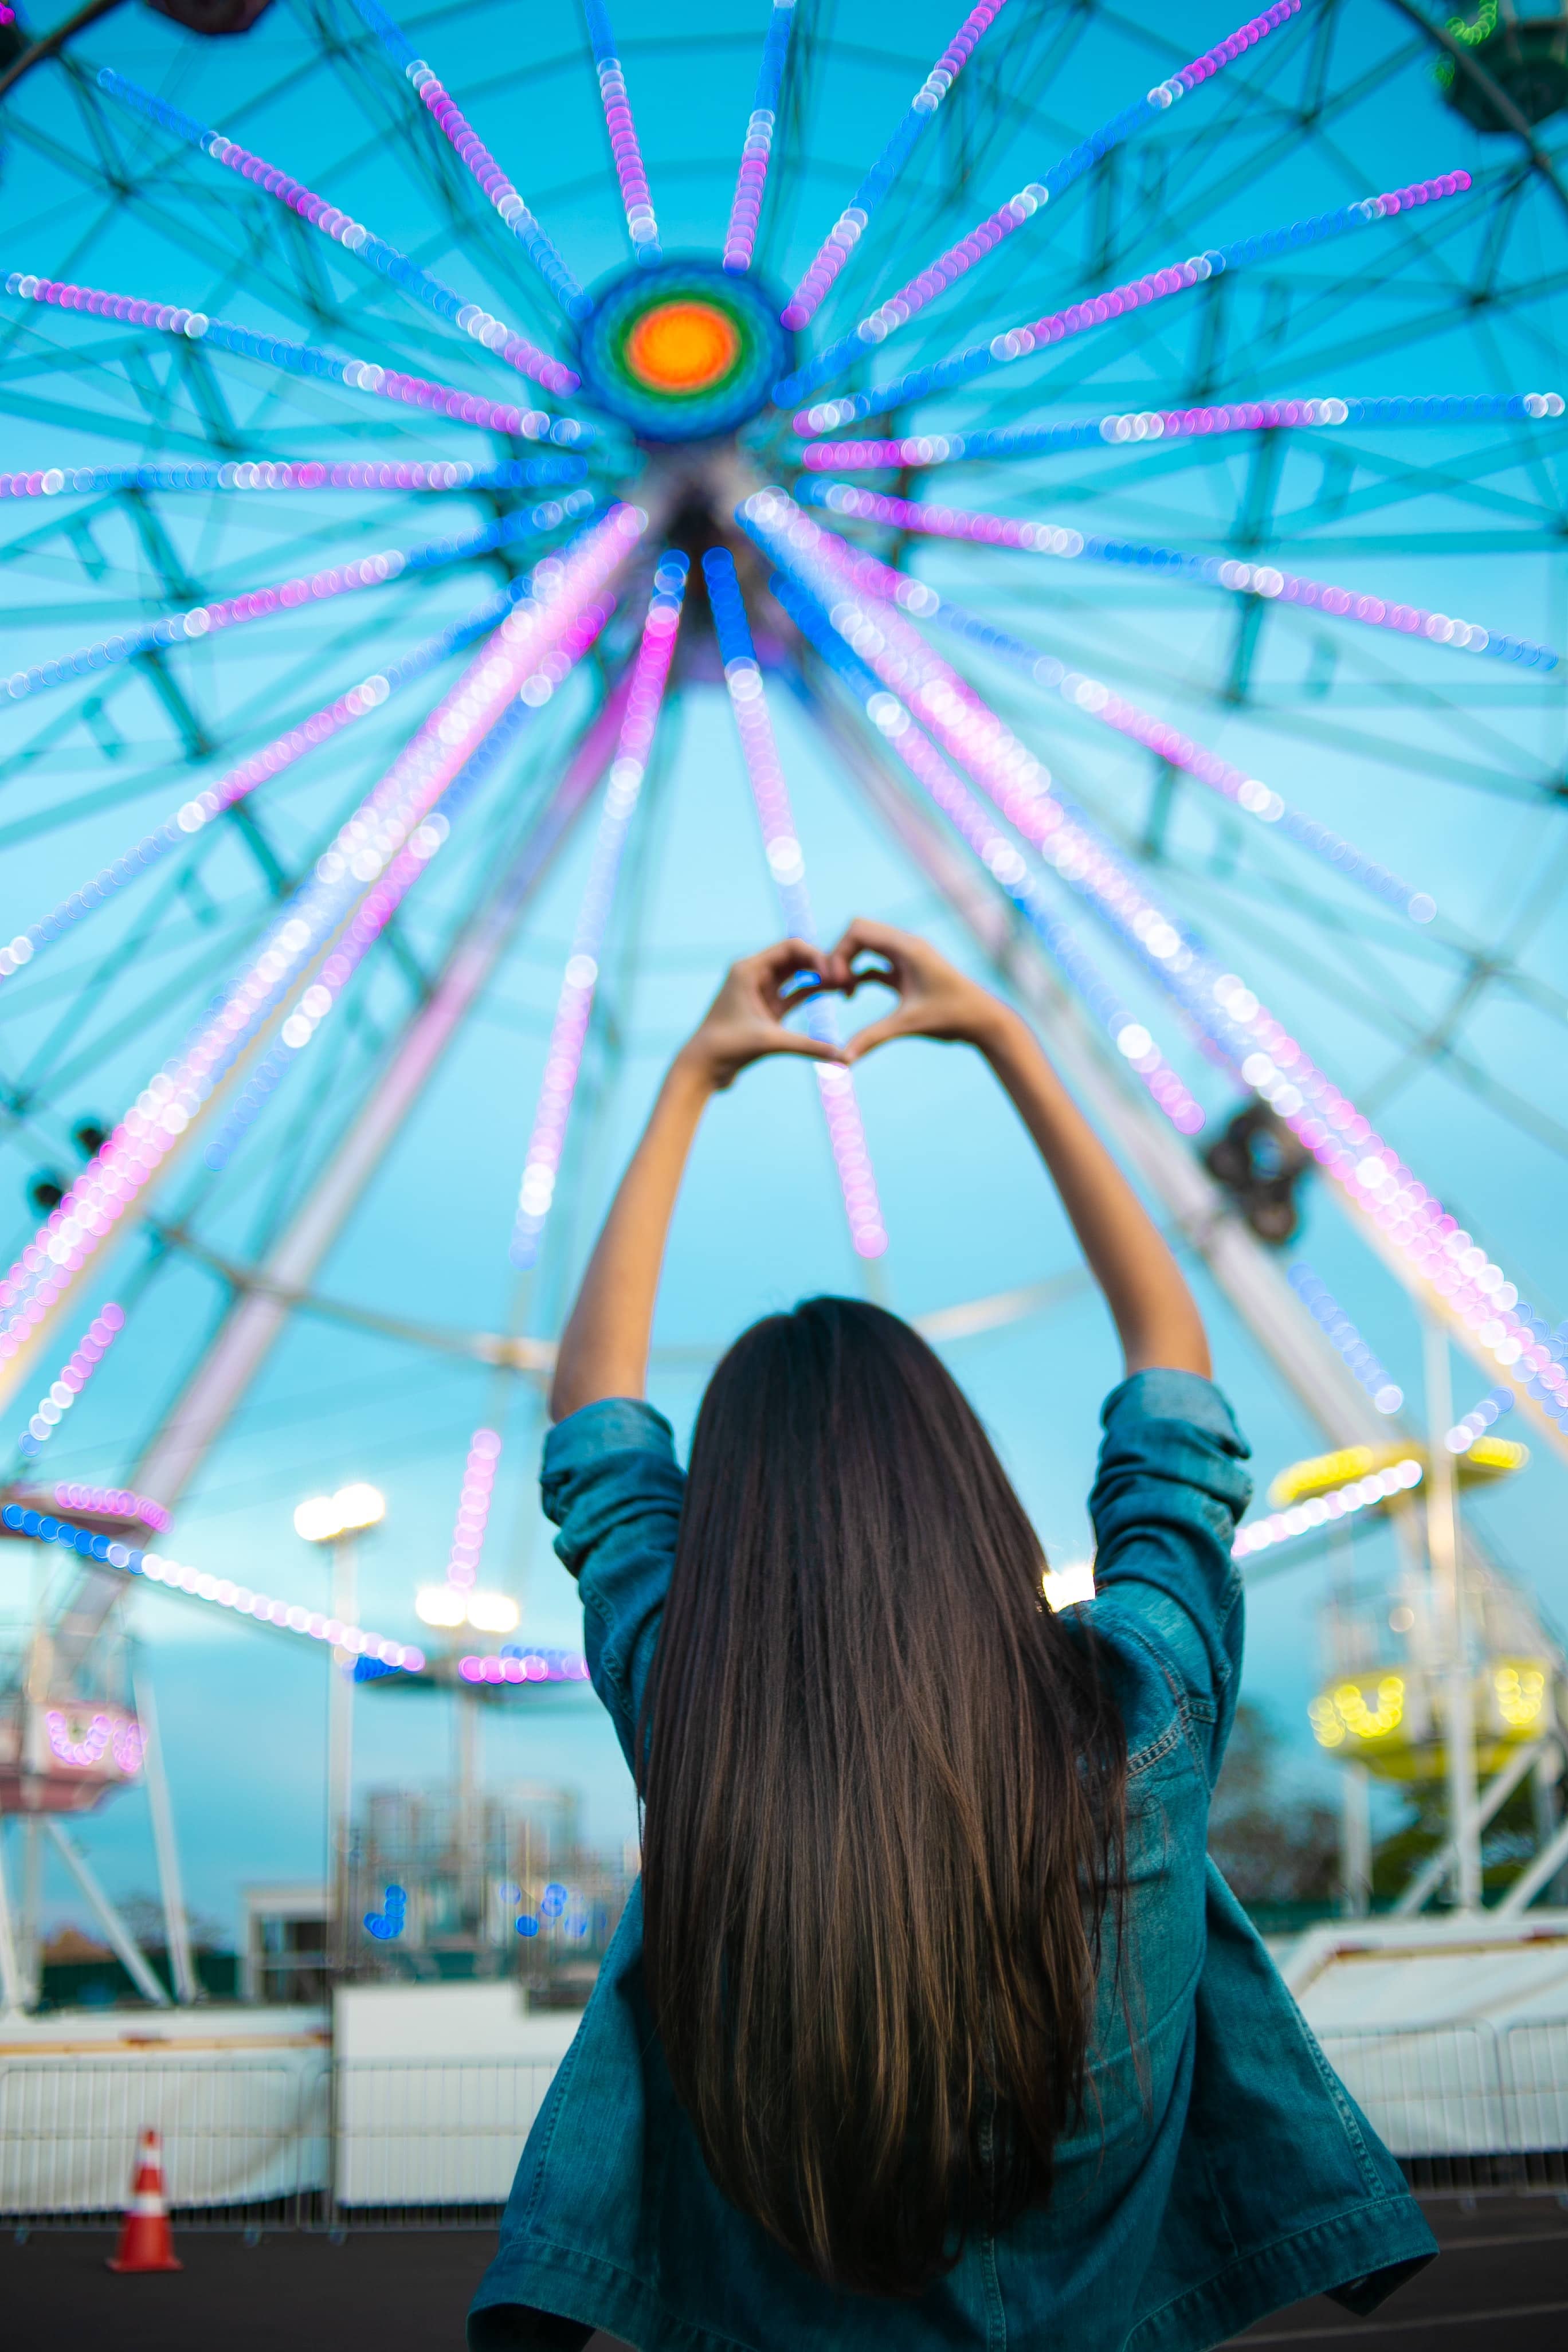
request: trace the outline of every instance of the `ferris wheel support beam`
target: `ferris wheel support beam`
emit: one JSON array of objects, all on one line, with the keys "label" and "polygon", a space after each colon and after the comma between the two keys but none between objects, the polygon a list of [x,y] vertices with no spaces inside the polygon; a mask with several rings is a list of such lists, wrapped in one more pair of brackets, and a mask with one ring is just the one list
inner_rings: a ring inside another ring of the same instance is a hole
[{"label": "ferris wheel support beam", "polygon": [[138,1463],[134,1479],[171,1506],[182,1495],[234,1413],[415,1107],[456,1033],[493,974],[519,921],[615,749],[629,684],[623,677],[588,727],[540,819],[530,831],[500,883],[460,933],[426,999],[415,1013],[374,1087],[323,1173],[257,1271],[258,1284],[237,1298]]},{"label": "ferris wheel support beam", "polygon": [[1026,1007],[1075,1090],[1158,1199],[1305,1411],[1334,1444],[1387,1443],[1394,1424],[1378,1412],[1296,1297],[1274,1262],[1161,1116],[1135,1099],[1037,946],[1015,926],[1005,907],[914,803],[831,693],[806,675],[798,689],[862,793]]}]

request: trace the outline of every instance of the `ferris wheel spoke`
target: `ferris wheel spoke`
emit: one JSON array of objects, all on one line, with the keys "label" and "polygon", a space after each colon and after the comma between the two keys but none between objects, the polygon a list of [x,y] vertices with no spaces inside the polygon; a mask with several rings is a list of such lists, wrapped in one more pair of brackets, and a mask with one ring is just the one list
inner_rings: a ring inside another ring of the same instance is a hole
[{"label": "ferris wheel spoke", "polygon": [[688,559],[668,550],[655,571],[654,583],[628,684],[618,740],[546,1051],[544,1074],[526,1150],[510,1247],[511,1263],[525,1272],[536,1265],[552,1202],[598,984],[605,940],[626,840],[647,769],[676,647],[687,579]]},{"label": "ferris wheel spoke", "polygon": [[183,1493],[243,1399],[288,1318],[423,1092],[432,1073],[497,967],[524,908],[540,885],[610,757],[624,711],[625,678],[576,738],[538,816],[530,823],[503,868],[495,890],[485,890],[457,932],[428,998],[412,1013],[366,1098],[360,1103],[240,1295],[202,1352],[178,1398],[142,1452],[138,1475],[172,1504]]},{"label": "ferris wheel spoke", "polygon": [[722,265],[726,270],[744,275],[752,266],[765,192],[782,89],[795,24],[796,0],[771,0],[770,15],[723,246]]},{"label": "ferris wheel spoke", "polygon": [[[309,721],[322,671],[340,661],[363,667],[364,645],[384,643],[384,624],[367,617],[313,645],[285,669],[270,671],[266,685],[227,712],[221,729],[208,728],[209,745],[199,764],[205,766],[233,756],[234,749],[285,719],[284,733]],[[106,730],[115,694],[139,681],[141,671],[133,666],[106,672],[102,688],[87,706],[64,711],[47,702],[40,706],[49,716],[33,736],[0,761],[0,783],[78,771],[84,752],[79,746],[54,751],[83,718],[90,720],[94,740],[93,767],[98,773],[97,753],[148,750]],[[150,763],[66,801],[47,801],[0,829],[0,851],[69,826],[108,809],[121,809],[179,777],[188,789],[194,762],[185,746]],[[453,650],[460,651],[474,635],[504,617],[510,587],[448,626],[457,633]],[[271,739],[263,733],[258,751]]]},{"label": "ferris wheel spoke", "polygon": [[[1105,447],[1150,449],[1189,439],[1213,440],[1235,435],[1312,429],[1442,426],[1556,419],[1564,412],[1561,393],[1530,393],[1489,394],[1430,394],[1248,401],[1160,411],[1115,412],[1075,423],[841,442],[809,440],[800,453],[807,471],[931,467],[982,460],[1030,458],[1068,450]],[[1496,466],[1517,461],[1512,448],[1495,452]],[[9,478],[0,476],[0,498]],[[1454,478],[1444,470],[1445,488]]]},{"label": "ferris wheel spoke", "polygon": [[425,830],[444,795],[480,742],[521,698],[529,709],[542,706],[607,617],[606,591],[647,523],[640,510],[620,506],[580,535],[552,574],[549,602],[529,601],[506,621],[419,730],[267,933],[263,947],[169,1067],[161,1070],[12,1270],[0,1300],[0,1388],[9,1386],[79,1275],[205,1111],[246,1048],[270,1024],[298,984],[325,958],[285,1024],[297,1021],[304,1045],[333,1003],[335,956],[353,956],[354,942],[333,949],[331,941],[356,919],[376,929],[377,893],[400,895],[439,839]]},{"label": "ferris wheel spoke", "polygon": [[799,330],[808,324],[863,235],[873,214],[934,118],[977,44],[1006,4],[1006,0],[983,0],[971,10],[914,94],[893,133],[832,227],[794,291],[781,319],[787,329]]},{"label": "ferris wheel spoke", "polygon": [[412,574],[464,562],[524,541],[548,536],[597,504],[593,492],[580,488],[519,516],[507,517],[464,541],[440,541],[405,550],[394,550],[214,601],[12,674],[0,690],[14,703],[153,651],[206,640],[211,635],[360,590],[380,587]]},{"label": "ferris wheel spoke", "polygon": [[252,794],[479,636],[500,625],[523,590],[521,583],[353,686],[270,741],[172,812],[171,815],[0,950],[0,981],[24,967],[73,928]]},{"label": "ferris wheel spoke", "polygon": [[1146,879],[1072,817],[1056,796],[1021,782],[1017,748],[978,697],[935,659],[893,606],[879,602],[875,627],[853,598],[824,605],[822,575],[788,537],[788,501],[764,491],[745,501],[740,520],[796,590],[798,610],[814,610],[823,643],[837,635],[859,678],[868,714],[900,752],[907,740],[923,763],[946,768],[914,722],[917,716],[1000,810],[1090,906],[1247,1087],[1282,1119],[1321,1167],[1362,1234],[1479,1360],[1493,1358],[1558,1447],[1568,1454],[1568,1402],[1557,1402],[1558,1368],[1543,1387],[1533,1367],[1513,1370],[1535,1343],[1530,1309],[1513,1313],[1519,1293],[1484,1256],[1473,1277],[1457,1266],[1470,1240],[1449,1251],[1441,1205],[1240,978],[1221,969],[1201,942],[1165,909]]},{"label": "ferris wheel spoke", "polygon": [[[1169,265],[996,336],[937,363],[924,365],[867,391],[813,404],[795,418],[796,431],[813,436],[948,390],[1227,274],[1289,252],[1328,242],[1471,189],[1471,177],[1467,172],[1456,172],[1365,199]],[[805,372],[775,387],[775,401],[784,406],[808,388]]]},{"label": "ferris wheel spoke", "polygon": [[257,362],[293,376],[332,383],[494,431],[571,446],[590,437],[587,429],[574,420],[493,402],[447,384],[357,359],[341,359],[313,345],[298,344],[213,319],[200,311],[14,272],[5,281],[5,291],[13,297],[129,323]]},{"label": "ferris wheel spoke", "polygon": [[658,226],[621,62],[616,53],[605,0],[582,0],[584,20],[615,170],[620,191],[628,239],[637,261],[654,264],[662,257]]},{"label": "ferris wheel spoke", "polygon": [[567,318],[576,320],[585,307],[585,296],[553,244],[510,181],[431,68],[416,55],[397,25],[371,0],[354,0],[355,7],[396,67],[413,87],[429,116],[529,257]]},{"label": "ferris wheel spoke", "polygon": [[[814,940],[816,932],[804,858],[740,585],[729,550],[716,546],[703,559],[704,576],[734,722],[762,834],[764,854],[786,929],[797,939]],[[856,1092],[849,1071],[833,1064],[814,1063],[813,1066],[854,1251],[865,1260],[883,1255],[889,1241]],[[841,1041],[837,1010],[830,998],[819,996],[806,1005],[805,1025],[810,1034],[825,1044]]]},{"label": "ferris wheel spoke", "polygon": [[180,465],[142,464],[119,467],[47,467],[16,474],[0,473],[0,500],[100,496],[131,489],[164,495],[227,493],[413,492],[430,495],[576,485],[587,476],[587,460],[565,454],[477,467],[469,460],[351,461],[307,458],[279,461],[231,459]]},{"label": "ferris wheel spoke", "polygon": [[1123,110],[1048,170],[1041,183],[1031,182],[862,320],[849,335],[840,338],[777,388],[774,397],[781,406],[804,397],[891,336],[1089,171],[1104,154],[1166,111],[1178,99],[1208,79],[1299,12],[1301,0],[1274,0],[1274,5]]},{"label": "ferris wheel spoke", "polygon": [[1369,593],[1281,572],[1272,565],[1217,557],[1202,558],[1162,546],[1090,537],[1072,529],[900,499],[842,485],[812,481],[799,485],[801,500],[840,514],[894,525],[902,531],[1132,569],[1149,580],[1212,588],[1389,630],[1453,650],[1482,654],[1530,668],[1553,669],[1559,656],[1550,648],[1456,618]]},{"label": "ferris wheel spoke", "polygon": [[380,236],[279,169],[106,67],[96,77],[100,88],[169,133],[278,200],[299,217],[510,366],[553,394],[569,394],[579,387],[575,373],[480,306],[464,299]]},{"label": "ferris wheel spoke", "polygon": [[[1205,1124],[1205,1115],[1145,1025],[1124,1004],[1071,926],[1056,916],[1034,870],[1019,854],[1011,835],[999,830],[995,821],[923,738],[911,729],[888,736],[890,749],[1022,915],[1060,973],[1100,1026],[1163,1114],[1182,1135],[1196,1135]],[[785,607],[816,651],[852,688],[858,685],[853,667],[843,664],[821,610],[805,598],[791,597],[785,589]]]}]

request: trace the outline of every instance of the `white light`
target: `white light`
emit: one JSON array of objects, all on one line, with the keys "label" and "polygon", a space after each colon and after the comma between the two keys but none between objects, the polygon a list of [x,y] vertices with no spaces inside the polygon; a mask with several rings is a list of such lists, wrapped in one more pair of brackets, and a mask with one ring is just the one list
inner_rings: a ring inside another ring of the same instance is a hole
[{"label": "white light", "polygon": [[304,1540],[314,1542],[329,1540],[341,1530],[333,1496],[321,1496],[309,1499],[297,1507],[293,1515],[295,1530]]},{"label": "white light", "polygon": [[495,1634],[510,1633],[519,1623],[520,1611],[518,1603],[507,1595],[491,1591],[475,1591],[467,1596],[467,1620],[476,1631]]},{"label": "white light", "polygon": [[436,1627],[456,1628],[464,1622],[468,1612],[464,1593],[449,1585],[442,1584],[420,1589],[416,1597],[416,1612],[422,1622]]},{"label": "white light", "polygon": [[373,1486],[363,1483],[355,1483],[340,1489],[333,1498],[340,1517],[340,1526],[344,1531],[363,1528],[379,1523],[385,1516],[385,1502],[383,1494]]},{"label": "white light", "polygon": [[329,1541],[347,1532],[358,1531],[380,1522],[385,1515],[384,1496],[373,1486],[361,1482],[344,1486],[332,1496],[311,1497],[297,1507],[293,1516],[296,1531],[304,1540],[315,1542]]},{"label": "white light", "polygon": [[1092,1559],[1067,1563],[1058,1570],[1046,1570],[1043,1579],[1043,1592],[1048,1607],[1056,1613],[1072,1605],[1091,1601],[1095,1597],[1094,1565]]}]

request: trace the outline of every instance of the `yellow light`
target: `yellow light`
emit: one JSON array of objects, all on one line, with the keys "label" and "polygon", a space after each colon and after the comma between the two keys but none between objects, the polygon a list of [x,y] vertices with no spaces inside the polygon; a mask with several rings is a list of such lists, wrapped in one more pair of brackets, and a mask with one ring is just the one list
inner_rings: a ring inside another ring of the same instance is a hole
[{"label": "yellow light", "polygon": [[1484,1435],[1474,1440],[1458,1464],[1460,1476],[1500,1477],[1512,1474],[1526,1465],[1530,1458],[1529,1448],[1516,1441]]},{"label": "yellow light", "polygon": [[510,1633],[517,1626],[520,1615],[519,1604],[508,1596],[496,1592],[476,1591],[468,1595],[467,1611],[468,1622],[477,1631],[495,1634]]},{"label": "yellow light", "polygon": [[1376,1706],[1369,1706],[1363,1687],[1356,1681],[1345,1680],[1310,1703],[1310,1715],[1315,1736],[1324,1747],[1339,1747],[1347,1737],[1364,1743],[1388,1738],[1404,1722],[1405,1686],[1404,1677],[1391,1672],[1380,1677],[1375,1691]]},{"label": "yellow light", "polygon": [[434,1627],[455,1628],[464,1624],[467,1614],[466,1596],[458,1588],[446,1584],[420,1588],[416,1598],[416,1612],[422,1622]]},{"label": "yellow light", "polygon": [[1494,1685],[1500,1715],[1510,1728],[1526,1728],[1540,1719],[1545,1702],[1546,1677],[1540,1667],[1502,1664],[1494,1670]]},{"label": "yellow light", "polygon": [[1346,1737],[1345,1728],[1332,1700],[1326,1696],[1320,1696],[1310,1703],[1309,1714],[1315,1738],[1321,1746],[1331,1749],[1342,1744]]},{"label": "yellow light", "polygon": [[1275,1478],[1268,1490],[1268,1500],[1279,1508],[1299,1500],[1328,1493],[1375,1470],[1389,1467],[1409,1456],[1409,1447],[1395,1445],[1377,1447],[1360,1445],[1342,1449],[1290,1465]]},{"label": "yellow light", "polygon": [[704,301],[683,300],[661,304],[648,310],[631,330],[624,351],[628,370],[649,388],[674,393],[690,393],[707,389],[725,374],[739,354],[740,338],[734,324],[721,310]]}]

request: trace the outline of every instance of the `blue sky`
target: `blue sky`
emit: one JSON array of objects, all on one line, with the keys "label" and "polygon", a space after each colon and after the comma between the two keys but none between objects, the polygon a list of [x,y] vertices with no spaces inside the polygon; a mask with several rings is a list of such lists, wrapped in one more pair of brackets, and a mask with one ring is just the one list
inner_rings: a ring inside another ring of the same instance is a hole
[{"label": "blue sky", "polygon": [[[1568,1309],[1560,1155],[1484,1087],[1563,1117],[1562,691],[1451,654],[1273,614],[1252,706],[1225,697],[1232,602],[1040,560],[921,544],[920,573],[1184,726],[1437,898],[1430,937],[1359,917],[1352,893],[1281,844],[1231,841],[1211,803],[1180,795],[1161,881],[1553,1321]],[[584,830],[554,872],[320,1279],[328,1297],[466,1331],[553,1332],[594,1223],[672,1050],[719,971],[778,928],[722,695],[690,685],[638,824],[607,995],[620,1026],[598,1117],[578,1124],[550,1254],[520,1293],[505,1237],[588,845]],[[290,1525],[305,1494],[368,1477],[385,1489],[386,1525],[365,1545],[361,1613],[385,1632],[414,1634],[413,1593],[440,1571],[469,1432],[492,1421],[507,1440],[486,1562],[541,1643],[581,1634],[533,1497],[540,1402],[482,1367],[319,1318],[297,1318],[185,1501],[170,1548],[180,1559],[311,1602],[325,1569]],[[156,1678],[192,1901],[229,1926],[237,1885],[320,1867],[326,1694],[317,1649],[149,1591],[133,1604]],[[1559,505],[1560,441],[1469,478],[1478,440],[1459,430],[1359,443],[1358,505],[1331,517],[1333,463],[1319,444],[1287,458],[1289,562],[1553,645],[1568,636],[1561,560],[1535,521]],[[1173,118],[1192,144],[1124,243],[1129,269],[1500,152],[1455,120],[1378,9],[1341,36],[1332,137],[1264,139],[1268,108],[1310,69],[1310,12],[1250,111],[1223,78]],[[921,1044],[875,1058],[858,1077],[891,1242],[887,1296],[912,1315],[1056,1275],[1074,1263],[1070,1234],[1005,1103],[973,1055]],[[670,1349],[716,1351],[757,1313],[859,1280],[809,1076],[797,1067],[752,1071],[706,1122],[677,1220],[657,1336]],[[237,835],[216,843],[198,885],[132,946],[153,886],[39,961],[15,1058],[41,1054],[51,1023],[80,1023],[83,1075],[60,1079],[4,1144],[4,1213],[21,1243],[23,1183],[177,1046],[207,990],[238,961],[268,903]],[[1257,352],[1235,353],[1220,396],[1542,389],[1560,383],[1553,305],[1436,315],[1492,218],[1489,199],[1408,277],[1379,278],[1395,226],[1305,261],[1297,310],[1239,314]],[[484,263],[522,301],[511,252],[442,248],[425,182],[375,139],[280,5],[247,41],[200,51],[141,12],[95,36],[93,63],[110,61],[310,182],[473,291]],[[0,190],[6,263],[308,332],[283,304],[273,257],[219,266],[238,249],[227,179],[137,148],[150,194],[99,211],[60,163],[14,142]],[[103,713],[65,707],[1,720],[6,852],[1,933],[32,920],[194,788],[151,691],[117,682]],[[1040,43],[1016,52],[1017,122],[965,161],[958,102],[850,291],[882,290],[1235,18],[1209,5],[1185,11],[1180,53],[1142,5],[1050,50],[1060,11],[1042,10]],[[624,256],[576,22],[567,8],[452,8],[409,20],[416,37],[511,168],[584,281]],[[947,1355],[994,1432],[1050,1552],[1080,1551],[1098,1413],[1117,1357],[1100,1304],[1087,1292],[1049,1314],[952,1347]],[[761,6],[626,7],[616,14],[668,247],[711,249],[750,100]],[[191,650],[182,675],[224,742],[254,749],[278,719],[339,690],[478,600],[474,573],[344,601]],[[62,1355],[95,1304],[123,1297],[131,1318],[54,1446],[56,1475],[122,1477],[197,1353],[223,1301],[195,1260],[130,1244],[60,1328]],[[958,11],[912,4],[889,54],[885,13],[846,0],[835,16],[779,274],[793,280],[950,34]],[[477,502],[198,500],[157,509],[191,577],[228,588],[485,519]],[[955,473],[941,494],[1200,546],[1222,544],[1246,481],[1239,446],[1201,464],[1094,451],[1057,472]],[[776,694],[774,714],[824,935],[858,911],[925,928],[969,956],[957,926]],[[0,527],[26,548],[5,598],[8,637],[30,661],[148,610],[145,559],[121,509],[94,522],[105,571],[89,567],[59,515],[5,509]],[[327,1149],[341,1104],[295,1076],[222,1182],[182,1167],[152,1204],[239,1260],[252,1255],[292,1169]],[[618,1847],[635,1820],[619,1753],[585,1693],[548,1693],[484,1720],[485,1772],[583,1790],[590,1837]],[[411,899],[405,936],[418,961],[436,961],[538,780],[549,774],[584,703],[569,687],[458,825]],[[6,413],[8,467],[132,463],[150,445],[96,357],[46,387],[26,338]],[[1149,820],[1148,761],[976,660],[972,674],[1092,813],[1135,845]],[[1009,379],[998,415],[1090,415],[1158,404],[1191,378],[1183,325],[1087,340],[1076,374]],[[437,686],[370,720],[258,803],[284,866],[296,870],[390,759]],[[1260,1583],[1250,1605],[1248,1683],[1318,1774],[1304,1725],[1328,1568],[1322,1559]],[[304,398],[256,398],[245,428],[277,454],[493,455],[479,434]],[[1331,1203],[1313,1192],[1300,1247],[1414,1398],[1420,1361],[1413,1307]],[[1090,191],[1066,200],[1055,245],[1030,230],[974,276],[990,329],[1081,291],[1100,233]],[[1474,1505],[1488,1542],[1562,1618],[1563,1469],[1543,1440],[1523,1478]],[[1221,1377],[1268,1477],[1319,1440],[1200,1273]],[[439,1779],[450,1741],[445,1702],[367,1692],[357,1710],[362,1788]],[[1121,992],[1148,1020],[1210,1113],[1211,1132],[1236,1097],[1085,919],[1078,925]],[[105,1879],[121,1893],[153,1882],[144,1805],[121,1800],[83,1825]],[[1521,286],[1561,269],[1561,224],[1548,205],[1521,205],[1502,275]],[[701,1388],[691,1360],[657,1364],[651,1391],[684,1434]],[[408,1003],[395,970],[367,971],[358,1018],[395,1028]],[[1481,981],[1454,1034],[1472,1076],[1411,1051]],[[968,289],[910,346],[928,357],[969,337]],[[37,122],[59,142],[82,142],[59,81],[39,87]],[[68,354],[96,352],[82,321],[26,321]],[[1356,1572],[1373,1583],[1392,1566],[1386,1535],[1357,1539]],[[102,1012],[76,1011],[93,956],[110,961]],[[343,1101],[368,1069],[368,1047],[342,1047]],[[1488,1382],[1456,1363],[1462,1410]],[[1184,191],[1209,190],[1202,221],[1183,215]]]}]

